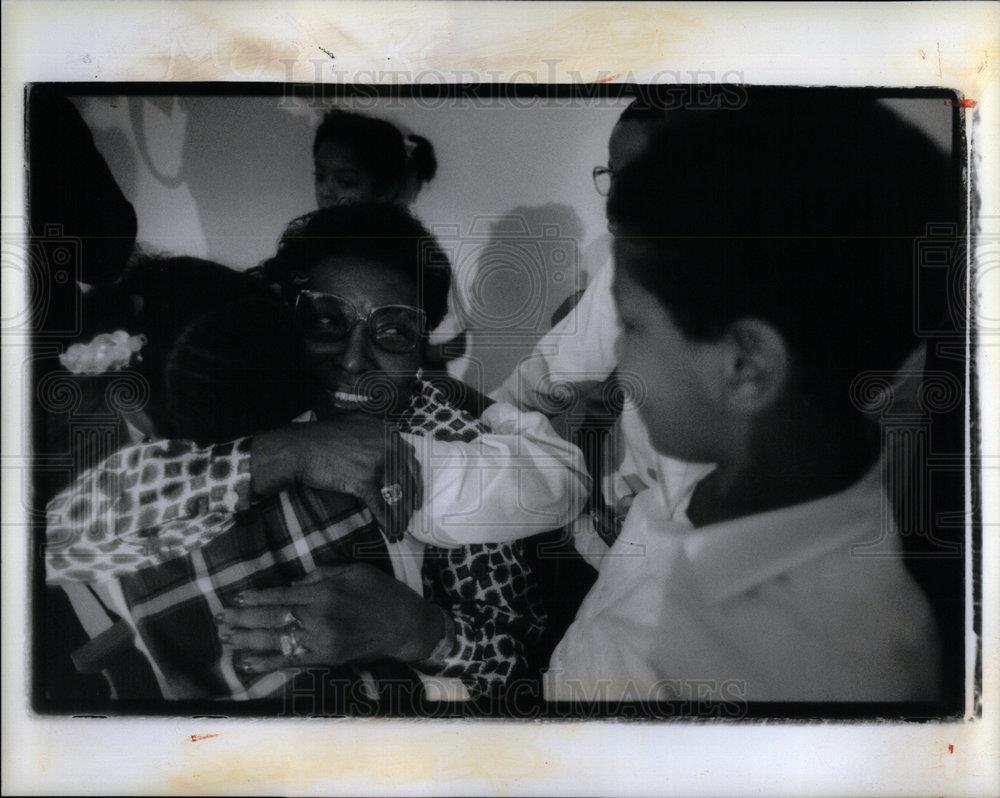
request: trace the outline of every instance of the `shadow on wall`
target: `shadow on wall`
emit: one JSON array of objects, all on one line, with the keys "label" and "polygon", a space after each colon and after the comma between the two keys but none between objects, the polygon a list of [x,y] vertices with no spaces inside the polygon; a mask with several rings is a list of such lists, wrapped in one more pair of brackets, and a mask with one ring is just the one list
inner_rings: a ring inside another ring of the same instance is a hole
[{"label": "shadow on wall", "polygon": [[138,184],[138,166],[136,157],[127,136],[120,128],[114,127],[106,128],[92,128],[95,144],[100,152],[104,153],[111,152],[116,153],[116,158],[113,168],[113,174],[124,196],[134,200],[137,194]]},{"label": "shadow on wall", "polygon": [[586,274],[581,265],[583,225],[576,211],[569,205],[552,203],[536,207],[520,206],[499,217],[484,216],[476,218],[467,231],[447,226],[435,226],[433,230],[452,261],[458,306],[456,313],[464,328],[471,331],[464,380],[485,394],[501,383],[550,327],[553,314],[568,297],[586,286]]},{"label": "shadow on wall", "polygon": [[174,97],[148,96],[112,98],[79,98],[78,103],[119,185],[137,210],[140,242],[156,251],[209,258],[239,269],[250,268],[272,254],[285,223],[313,207],[311,145],[314,123],[313,114],[281,107],[279,97],[254,99],[187,96]]},{"label": "shadow on wall", "polygon": [[[312,122],[307,116],[292,114],[279,106],[280,101],[221,105],[211,97],[130,99],[129,111],[141,159],[160,185],[167,188],[184,185],[190,193],[208,243],[209,257],[238,268],[247,268],[272,254],[285,222],[310,209],[311,197],[301,196],[301,186],[310,186]],[[144,119],[144,103],[150,103],[166,116],[180,115],[185,119],[183,144],[180,148],[179,167],[169,173],[158,168],[153,153],[163,152],[165,142],[149,137],[159,128],[149,126]],[[253,130],[253,135],[239,135],[239,162],[256,165],[254,169],[235,168],[232,149],[236,130]],[[285,206],[284,212],[274,205]]]}]

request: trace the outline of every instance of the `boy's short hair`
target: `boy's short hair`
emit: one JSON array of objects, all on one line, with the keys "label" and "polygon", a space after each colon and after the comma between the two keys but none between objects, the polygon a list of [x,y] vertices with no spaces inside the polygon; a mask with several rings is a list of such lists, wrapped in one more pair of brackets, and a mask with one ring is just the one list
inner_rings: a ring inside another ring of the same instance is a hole
[{"label": "boy's short hair", "polygon": [[769,322],[781,333],[791,352],[801,391],[814,399],[848,410],[850,382],[862,371],[896,369],[917,343],[915,328],[916,274],[915,239],[925,234],[929,223],[952,223],[961,231],[960,173],[930,139],[870,96],[836,90],[748,90],[747,105],[735,110],[711,110],[681,114],[655,136],[645,154],[618,175],[608,211],[620,239],[641,239],[643,256],[631,275],[661,300],[677,324],[691,339],[715,339],[738,319],[752,317]]},{"label": "boy's short hair", "polygon": [[359,257],[373,260],[412,279],[418,287],[417,302],[427,315],[428,326],[432,329],[442,321],[446,313],[451,277],[450,261],[433,236],[406,208],[394,203],[370,203],[341,205],[312,212],[293,221],[283,233],[276,255],[263,265],[265,275],[280,286],[287,300],[292,301],[307,281],[308,271],[320,261],[329,257]]},{"label": "boy's short hair", "polygon": [[738,108],[745,104],[747,96],[747,87],[740,84],[697,84],[670,83],[666,84],[638,85],[631,88],[631,93],[635,96],[619,117],[619,122],[661,123],[668,112],[686,111],[727,110]]}]

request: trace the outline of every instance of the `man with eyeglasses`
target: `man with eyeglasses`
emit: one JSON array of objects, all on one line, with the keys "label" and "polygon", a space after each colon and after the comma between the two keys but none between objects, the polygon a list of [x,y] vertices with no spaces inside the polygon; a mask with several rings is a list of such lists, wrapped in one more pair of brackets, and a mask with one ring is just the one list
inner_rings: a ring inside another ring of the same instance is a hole
[{"label": "man with eyeglasses", "polygon": [[[668,467],[653,449],[632,400],[623,400],[623,387],[631,381],[628,375],[615,374],[617,341],[622,328],[612,295],[613,265],[609,260],[597,273],[574,307],[559,309],[565,313],[510,376],[492,395],[492,399],[552,415],[567,409],[560,399],[568,394],[584,397],[583,409],[588,417],[575,437],[585,453],[595,481],[589,516],[580,516],[573,531],[577,550],[595,568],[614,539],[633,496],[656,481],[661,468]],[[606,197],[614,191],[614,176],[641,155],[655,132],[667,123],[667,105],[645,95],[633,101],[622,113],[610,135],[608,164],[594,167],[592,174],[596,191]]]}]

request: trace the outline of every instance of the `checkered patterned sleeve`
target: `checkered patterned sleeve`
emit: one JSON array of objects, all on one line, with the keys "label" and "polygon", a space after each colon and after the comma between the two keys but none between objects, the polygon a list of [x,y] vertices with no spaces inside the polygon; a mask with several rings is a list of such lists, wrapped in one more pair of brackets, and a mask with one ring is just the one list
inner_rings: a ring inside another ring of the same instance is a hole
[{"label": "checkered patterned sleeve", "polygon": [[48,504],[45,560],[48,583],[71,582],[105,582],[172,559],[204,545],[233,526],[235,514],[250,506],[250,437],[229,443],[202,448],[188,441],[160,441],[127,447],[86,472]]},{"label": "checkered patterned sleeve", "polygon": [[455,634],[451,649],[438,663],[420,668],[430,674],[461,678],[474,697],[498,692],[514,677],[526,671],[529,651],[533,648],[545,627],[546,619],[532,571],[525,559],[522,542],[474,545],[447,549],[428,546],[425,550],[423,573],[425,596],[451,613]]}]

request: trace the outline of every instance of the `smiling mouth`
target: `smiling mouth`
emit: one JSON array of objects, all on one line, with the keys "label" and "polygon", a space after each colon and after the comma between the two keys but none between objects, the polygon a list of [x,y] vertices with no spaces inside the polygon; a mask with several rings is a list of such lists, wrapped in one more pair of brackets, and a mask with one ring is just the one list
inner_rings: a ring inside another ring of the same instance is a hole
[{"label": "smiling mouth", "polygon": [[340,407],[356,407],[370,402],[371,398],[365,395],[338,390],[327,392],[334,405]]}]

